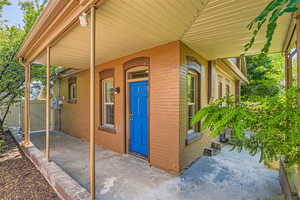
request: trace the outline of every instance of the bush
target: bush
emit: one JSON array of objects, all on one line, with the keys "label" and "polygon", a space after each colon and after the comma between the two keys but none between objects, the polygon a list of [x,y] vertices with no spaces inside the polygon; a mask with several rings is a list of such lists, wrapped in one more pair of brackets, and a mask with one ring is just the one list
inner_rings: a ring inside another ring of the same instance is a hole
[{"label": "bush", "polygon": [[200,110],[194,117],[192,121],[193,125],[202,121],[202,129],[210,129],[213,136],[217,136],[221,134],[228,128],[234,130],[233,142],[234,140],[234,147],[241,151],[246,148],[253,156],[259,152],[261,156],[260,162],[264,161],[271,161],[278,160],[283,156],[289,166],[300,162],[300,155],[298,149],[300,142],[300,109],[297,105],[296,100],[296,89],[292,89],[286,94],[280,94],[267,98],[261,98],[259,102],[253,103],[236,102],[234,97],[228,97],[216,100],[214,103]]}]

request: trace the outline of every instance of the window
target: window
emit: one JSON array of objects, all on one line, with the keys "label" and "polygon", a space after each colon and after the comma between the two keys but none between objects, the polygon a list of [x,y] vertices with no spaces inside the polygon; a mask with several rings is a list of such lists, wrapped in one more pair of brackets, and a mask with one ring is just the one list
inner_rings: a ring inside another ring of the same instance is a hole
[{"label": "window", "polygon": [[218,98],[222,98],[223,96],[223,85],[221,81],[219,81],[218,84]]},{"label": "window", "polygon": [[226,95],[227,97],[230,96],[230,85],[228,83],[226,86]]},{"label": "window", "polygon": [[199,126],[191,126],[191,121],[194,115],[195,115],[199,108],[199,100],[200,100],[199,96],[200,90],[200,74],[192,70],[189,70],[188,75],[188,90],[187,95],[188,95],[187,99],[188,109],[188,134],[196,132],[200,131],[199,130]]},{"label": "window", "polygon": [[76,103],[77,101],[77,79],[74,77],[70,78],[68,80],[68,102],[71,103]]},{"label": "window", "polygon": [[116,133],[115,128],[115,98],[114,73],[114,69],[107,69],[102,71],[99,73],[99,77],[100,83],[99,81],[100,89],[100,100],[99,98],[100,105],[100,121],[99,119],[100,124],[98,128],[98,129],[103,131],[112,133]]},{"label": "window", "polygon": [[115,123],[114,122],[114,89],[113,78],[102,79],[102,120],[102,124],[104,127],[113,128]]}]

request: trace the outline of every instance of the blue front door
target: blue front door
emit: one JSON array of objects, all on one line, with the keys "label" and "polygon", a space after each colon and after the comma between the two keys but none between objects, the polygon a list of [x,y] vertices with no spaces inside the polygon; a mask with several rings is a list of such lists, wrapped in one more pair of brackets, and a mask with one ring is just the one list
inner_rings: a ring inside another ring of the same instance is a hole
[{"label": "blue front door", "polygon": [[131,152],[137,153],[143,156],[147,157],[149,153],[148,144],[149,146],[148,115],[148,81],[143,81],[137,82],[130,83],[130,124],[130,148]]}]

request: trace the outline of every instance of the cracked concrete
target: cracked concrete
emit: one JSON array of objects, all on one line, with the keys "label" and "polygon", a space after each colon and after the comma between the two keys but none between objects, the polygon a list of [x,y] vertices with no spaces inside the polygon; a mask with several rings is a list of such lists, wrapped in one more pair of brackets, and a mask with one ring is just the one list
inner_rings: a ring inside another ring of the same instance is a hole
[{"label": "cracked concrete", "polygon": [[[279,184],[278,172],[264,168],[263,164],[258,163],[258,156],[253,157],[244,151],[240,153],[230,151],[228,147],[223,148],[221,153],[214,157],[202,157],[181,176],[177,177],[155,168],[150,167],[147,162],[130,155],[121,155],[97,146],[96,149],[96,183],[97,199],[122,200],[196,200],[255,200],[259,198],[275,198],[282,193]],[[51,159],[61,167],[80,184],[84,187],[88,189],[89,185],[88,172],[88,143],[81,140],[62,133],[51,133]],[[32,141],[42,152],[44,148],[44,133],[35,133],[30,136]]]}]

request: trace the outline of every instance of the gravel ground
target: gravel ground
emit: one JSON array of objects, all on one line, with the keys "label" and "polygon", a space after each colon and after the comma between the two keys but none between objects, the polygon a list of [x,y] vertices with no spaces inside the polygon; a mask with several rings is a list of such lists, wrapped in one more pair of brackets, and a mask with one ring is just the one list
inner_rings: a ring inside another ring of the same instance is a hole
[{"label": "gravel ground", "polygon": [[5,133],[3,137],[6,143],[7,147],[4,152],[0,152],[0,199],[3,200],[58,200],[60,199],[52,188],[37,169],[35,167],[18,148],[16,143],[8,133]]}]

